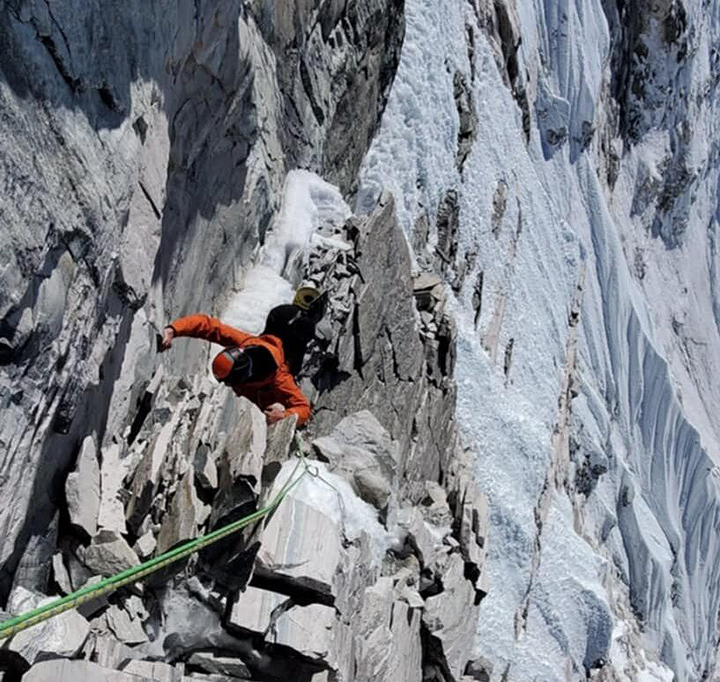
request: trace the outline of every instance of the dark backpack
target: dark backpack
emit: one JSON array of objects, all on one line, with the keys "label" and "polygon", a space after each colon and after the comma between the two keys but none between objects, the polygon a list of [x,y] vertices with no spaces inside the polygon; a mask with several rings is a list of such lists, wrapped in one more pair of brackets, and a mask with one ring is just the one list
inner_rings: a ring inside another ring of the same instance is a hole
[{"label": "dark backpack", "polygon": [[281,339],[286,360],[289,366],[291,374],[295,376],[300,372],[308,343],[314,337],[316,324],[322,317],[324,310],[324,305],[319,305],[310,310],[305,310],[294,304],[284,304],[275,307],[269,312],[263,334],[268,334],[276,336]]}]

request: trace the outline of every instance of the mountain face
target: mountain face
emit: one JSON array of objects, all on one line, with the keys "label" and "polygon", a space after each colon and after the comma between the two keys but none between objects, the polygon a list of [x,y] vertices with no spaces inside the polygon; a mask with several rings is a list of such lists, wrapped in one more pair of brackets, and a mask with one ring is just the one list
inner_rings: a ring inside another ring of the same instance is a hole
[{"label": "mountain face", "polygon": [[420,2],[407,4],[405,47],[380,131],[364,163],[359,203],[370,207],[381,188],[398,196],[398,218],[412,243],[429,242],[429,256],[452,289],[457,330],[458,423],[463,440],[475,449],[476,479],[490,502],[489,593],[482,605],[475,647],[493,663],[497,679],[714,679],[718,633],[717,548],[717,416],[713,368],[718,367],[717,286],[717,120],[716,9],[709,3],[465,3],[448,10]]},{"label": "mountain face", "polygon": [[[459,445],[455,421],[454,331],[441,278],[431,269],[419,272],[395,216],[395,199],[384,193],[368,213],[354,216],[346,201],[358,190],[360,166],[378,127],[396,73],[405,31],[404,2],[134,3],[110,9],[99,4],[11,2],[1,8],[3,178],[1,311],[3,499],[0,589],[5,620],[150,559],[260,509],[274,509],[259,522],[105,598],[96,599],[12,637],[0,658],[7,680],[182,680],[416,680],[427,674],[460,679],[470,660],[484,582],[487,506],[471,475],[471,455]],[[294,418],[269,427],[257,407],[209,379],[210,343],[177,338],[167,354],[158,353],[156,334],[178,316],[200,311],[259,334],[270,306],[288,302],[300,283],[319,285],[330,297],[301,375],[302,388],[315,404],[312,424],[296,437]]]},{"label": "mountain face", "polygon": [[[54,479],[70,465],[81,439],[94,431],[100,444],[121,434],[153,373],[153,330],[184,311],[214,311],[237,283],[278,208],[286,171],[300,165],[320,172],[343,188],[350,187],[387,95],[403,34],[401,7],[335,7],[336,3],[283,10],[236,3],[136,4],[108,14],[99,4],[56,5],[10,2],[2,8],[4,176],[9,187],[3,199],[3,282],[1,303],[4,373],[2,442],[6,457],[3,488],[12,504],[3,519],[2,559],[6,584],[36,528],[46,527],[52,514]],[[355,122],[353,105],[359,98],[367,103],[365,122]],[[174,361],[179,374],[197,363],[197,355]]]},{"label": "mountain face", "polygon": [[[289,482],[303,476],[266,519],[142,581],[14,636],[0,654],[0,677],[15,680],[386,680],[462,682],[473,680],[713,680],[718,646],[718,386],[712,371],[720,365],[717,271],[719,10],[711,1],[558,3],[312,0],[276,3],[259,0],[101,3],[9,0],[0,9],[0,126],[2,182],[0,221],[0,495],[0,597],[8,617],[148,559],[274,502]],[[258,334],[272,305],[288,302],[301,283],[327,290],[330,300],[299,377],[315,414],[298,439],[293,419],[268,427],[260,410],[211,380],[207,365],[218,347],[181,337],[162,355],[155,337],[175,317],[199,311]]]}]

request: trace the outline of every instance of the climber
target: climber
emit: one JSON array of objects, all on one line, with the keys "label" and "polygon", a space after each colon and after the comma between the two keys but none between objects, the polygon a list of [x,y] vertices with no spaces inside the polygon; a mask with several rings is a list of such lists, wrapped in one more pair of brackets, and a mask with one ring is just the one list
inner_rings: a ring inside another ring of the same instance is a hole
[{"label": "climber", "polygon": [[290,372],[281,338],[277,335],[268,333],[255,336],[234,328],[206,315],[196,314],[177,319],[166,326],[159,341],[158,350],[163,352],[171,347],[174,338],[182,336],[199,338],[223,345],[225,349],[216,356],[212,364],[213,374],[217,380],[231,387],[237,395],[246,397],[264,411],[268,424],[296,414],[298,427],[305,424],[311,416],[310,402],[298,387]]},{"label": "climber", "polygon": [[294,377],[300,372],[308,343],[314,337],[316,325],[324,314],[327,295],[312,287],[301,287],[297,292],[292,304],[283,304],[275,307],[268,314],[263,335],[272,335],[281,339],[286,359],[291,373]]}]

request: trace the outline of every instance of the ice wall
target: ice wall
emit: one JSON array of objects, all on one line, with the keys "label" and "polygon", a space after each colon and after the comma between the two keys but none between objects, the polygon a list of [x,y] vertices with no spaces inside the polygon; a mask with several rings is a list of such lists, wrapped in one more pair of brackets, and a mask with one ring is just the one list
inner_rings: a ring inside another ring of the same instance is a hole
[{"label": "ice wall", "polygon": [[369,204],[381,185],[392,188],[398,198],[398,216],[418,254],[425,248],[454,291],[458,330],[458,413],[465,444],[475,450],[477,479],[490,500],[492,535],[489,558],[492,588],[483,604],[476,645],[503,680],[558,679],[698,679],[713,672],[718,638],[717,519],[720,510],[715,465],[718,425],[714,368],[718,366],[716,259],[717,191],[715,46],[719,29],[717,7],[696,3],[499,3],[467,2],[445,7],[420,0],[408,2],[406,42],[382,127],[364,164],[358,205]]}]

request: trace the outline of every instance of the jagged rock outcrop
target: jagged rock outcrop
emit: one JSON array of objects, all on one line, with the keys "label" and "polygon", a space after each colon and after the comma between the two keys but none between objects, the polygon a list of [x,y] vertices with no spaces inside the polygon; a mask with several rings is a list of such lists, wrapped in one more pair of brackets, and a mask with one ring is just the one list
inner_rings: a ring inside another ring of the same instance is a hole
[{"label": "jagged rock outcrop", "polygon": [[68,475],[66,483],[66,498],[71,522],[84,530],[89,537],[93,537],[97,531],[98,515],[101,498],[100,482],[100,470],[97,458],[96,448],[91,437],[87,437],[83,442],[78,458],[76,471]]},{"label": "jagged rock outcrop", "polygon": [[[472,654],[473,624],[487,586],[482,580],[488,510],[468,475],[468,455],[459,448],[452,422],[444,424],[447,441],[436,440],[438,450],[418,443],[436,435],[417,419],[428,399],[443,408],[434,419],[453,414],[452,363],[437,360],[445,294],[435,278],[429,291],[413,285],[409,257],[393,215],[387,196],[370,216],[354,217],[319,241],[309,259],[307,279],[327,268],[323,285],[331,295],[325,330],[310,352],[302,373],[316,400],[317,417],[305,442],[311,469],[263,524],[230,537],[150,579],[140,593],[119,593],[86,614],[92,634],[82,650],[89,659],[103,663],[97,679],[111,679],[121,671],[155,679],[158,674],[142,667],[159,658],[172,667],[161,672],[167,677],[204,675],[271,680],[291,674],[305,680],[460,680]],[[67,529],[55,565],[57,585],[113,573],[159,553],[266,505],[298,470],[291,456],[296,444],[293,418],[268,428],[256,406],[199,376],[193,383],[165,372],[145,413],[131,443],[116,442],[101,450],[98,478],[104,484],[102,502],[80,530]],[[361,277],[350,283],[352,266],[337,274],[328,263],[342,264],[338,249],[373,286],[365,287]],[[343,399],[333,375],[343,365],[355,375],[344,388],[354,397]],[[414,350],[413,369],[398,370],[393,363],[410,342]],[[415,399],[418,409],[407,413],[392,403]],[[372,343],[378,328],[384,329],[385,344]],[[382,384],[374,378],[381,367],[389,371]],[[57,662],[52,674],[71,674]],[[363,323],[346,322],[348,310]],[[182,569],[196,577],[181,578]]]},{"label": "jagged rock outcrop", "polygon": [[448,475],[456,448],[453,417],[454,403],[452,323],[444,313],[442,302],[428,306],[420,315],[424,333],[416,333],[418,310],[412,299],[413,286],[407,242],[392,217],[394,205],[390,195],[383,195],[367,221],[350,220],[342,236],[351,249],[320,248],[310,260],[308,279],[338,292],[330,301],[327,320],[331,327],[326,340],[310,359],[308,370],[313,382],[306,388],[316,399],[318,413],[310,428],[311,435],[331,428],[346,414],[350,404],[354,410],[365,408],[371,411],[399,444],[400,451],[413,450],[398,470],[402,492],[413,502],[419,501],[425,480],[438,480]]},{"label": "jagged rock outcrop", "polygon": [[[0,515],[0,596],[32,588],[44,594],[77,590],[244,516],[272,501],[295,466],[295,447],[306,447],[310,471],[267,518],[131,586],[61,617],[78,620],[64,648],[24,643],[33,631],[14,636],[0,665],[33,679],[153,680],[234,679],[322,681],[460,679],[472,654],[473,626],[484,591],[487,509],[473,485],[467,453],[459,446],[455,425],[454,331],[433,259],[424,258],[419,273],[395,215],[393,197],[384,193],[370,214],[319,227],[310,246],[287,244],[283,276],[327,289],[330,303],[300,377],[314,404],[315,418],[299,442],[292,418],[269,428],[259,409],[206,377],[207,345],[177,343],[164,357],[157,353],[156,334],[171,316],[197,310],[221,311],[273,231],[286,172],[297,165],[320,173],[349,194],[357,188],[357,172],[384,109],[404,36],[404,2],[209,2],[126,6],[107,13],[92,1],[79,8],[14,0],[0,10],[2,139],[14,139],[2,162],[8,185],[0,227],[0,250],[7,256],[0,289],[0,407],[4,412],[0,443],[7,453],[0,490],[8,504]],[[456,143],[460,167],[472,149],[476,121],[469,87],[459,77],[456,100],[465,125]],[[78,660],[40,660],[47,654]]]},{"label": "jagged rock outcrop", "polygon": [[23,679],[30,682],[44,682],[50,679],[60,682],[155,682],[158,678],[137,675],[118,671],[110,671],[92,662],[81,660],[71,660],[61,659],[41,662],[26,674]]},{"label": "jagged rock outcrop", "polygon": [[[7,646],[7,651],[15,653],[23,662],[17,666],[26,669],[44,658],[53,657],[72,657],[80,651],[89,633],[90,627],[86,620],[74,609],[59,615],[56,619],[42,623],[37,627],[20,632],[11,639]],[[46,598],[19,587],[12,594],[8,605],[11,614],[16,616],[54,601],[52,598]]]},{"label": "jagged rock outcrop", "polygon": [[328,462],[328,469],[348,480],[360,498],[379,509],[385,508],[396,485],[396,475],[398,454],[397,447],[382,426],[368,410],[350,415],[339,422],[330,434],[312,442],[320,458]]},{"label": "jagged rock outcrop", "polygon": [[[73,464],[82,440],[92,435],[104,456],[113,441],[132,442],[154,398],[154,332],[174,313],[218,308],[240,276],[275,215],[286,171],[298,164],[326,174],[349,189],[383,109],[403,39],[403,3],[261,3],[229,2],[131,3],[109,13],[97,3],[48,5],[22,0],[12,0],[0,9],[1,90],[4,192],[0,244],[4,258],[0,291],[1,405],[4,416],[0,445],[9,458],[0,489],[9,503],[0,518],[2,594],[8,595],[13,575],[31,538],[45,531],[54,516],[57,480]],[[198,349],[175,353],[174,364],[185,369],[199,364]],[[355,115],[357,101],[364,101],[363,122]],[[104,528],[119,531],[117,514]]]}]

